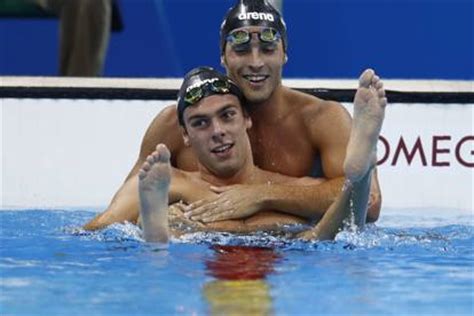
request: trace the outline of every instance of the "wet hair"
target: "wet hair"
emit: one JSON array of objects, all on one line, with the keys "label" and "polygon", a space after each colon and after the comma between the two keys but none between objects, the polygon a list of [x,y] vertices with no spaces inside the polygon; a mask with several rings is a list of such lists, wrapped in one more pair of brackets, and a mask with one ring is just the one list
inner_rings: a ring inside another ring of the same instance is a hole
[{"label": "wet hair", "polygon": [[[243,111],[246,111],[244,106],[245,102],[243,94],[240,89],[230,78],[210,67],[202,66],[193,69],[186,74],[184,78],[178,94],[177,109],[179,125],[184,126],[184,112],[187,107],[193,105],[198,102],[203,98],[216,94],[233,94],[238,98]],[[203,96],[193,103],[186,102],[186,95],[191,89],[197,87],[202,87]],[[206,85],[219,80],[226,83],[228,88],[221,91],[215,91],[212,89],[206,88]]]},{"label": "wet hair", "polygon": [[270,27],[275,29],[280,33],[284,50],[286,53],[287,45],[287,34],[286,25],[280,12],[276,9],[266,0],[238,0],[236,4],[228,11],[221,26],[220,33],[220,41],[221,55],[225,52],[226,39],[229,33],[234,30],[242,27],[253,26],[257,26]]}]

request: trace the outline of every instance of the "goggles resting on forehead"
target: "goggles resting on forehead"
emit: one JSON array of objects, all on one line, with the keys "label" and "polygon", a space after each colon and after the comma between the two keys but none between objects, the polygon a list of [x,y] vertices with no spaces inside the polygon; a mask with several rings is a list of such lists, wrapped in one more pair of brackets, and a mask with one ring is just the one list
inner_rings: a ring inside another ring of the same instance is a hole
[{"label": "goggles resting on forehead", "polygon": [[250,42],[253,34],[258,34],[259,41],[266,43],[274,43],[281,39],[281,35],[279,31],[273,28],[264,28],[260,31],[250,32],[246,30],[240,29],[232,31],[227,35],[226,40],[233,45],[239,45],[246,44]]},{"label": "goggles resting on forehead", "polygon": [[193,87],[186,91],[184,98],[184,100],[188,105],[192,105],[200,101],[203,97],[214,94],[225,94],[230,93],[230,89],[231,87],[229,82],[221,79],[216,78],[215,80],[209,80],[195,87]]}]

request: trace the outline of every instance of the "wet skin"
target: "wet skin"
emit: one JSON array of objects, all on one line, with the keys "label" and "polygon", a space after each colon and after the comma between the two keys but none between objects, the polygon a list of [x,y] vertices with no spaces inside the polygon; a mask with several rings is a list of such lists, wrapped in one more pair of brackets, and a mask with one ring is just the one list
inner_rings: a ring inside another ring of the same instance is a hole
[{"label": "wet skin", "polygon": [[[313,220],[321,217],[336,198],[344,182],[344,173],[343,166],[352,123],[349,113],[338,103],[324,100],[281,86],[281,70],[287,59],[280,42],[273,49],[261,44],[254,33],[248,49],[236,51],[227,44],[222,61],[232,79],[241,86],[245,95],[249,100],[249,114],[252,120],[252,126],[248,132],[252,149],[254,162],[260,168],[295,177],[305,177],[310,176],[316,158],[320,159],[325,182],[320,185],[286,188],[277,185],[259,189],[242,185],[225,189],[227,203],[216,207],[215,199],[206,199],[207,204],[213,206],[213,217],[208,217],[208,221],[225,219],[231,208],[233,219],[247,211],[243,208],[249,208],[256,214],[264,208],[278,209],[284,212]],[[175,167],[185,171],[198,171],[198,160],[190,147],[185,146],[178,123],[175,107],[170,106],[157,115],[149,127],[143,139],[139,158],[123,185],[114,197],[107,210],[85,227],[91,229],[100,228],[113,222],[126,220],[134,222],[138,216],[138,184],[137,173],[147,156],[154,151],[156,144],[164,143],[171,152],[171,163]],[[381,198],[376,174],[374,171],[367,221],[374,221],[379,217]],[[202,219],[203,210],[208,210],[201,202],[185,211],[195,214],[197,220]],[[249,203],[243,205],[237,204],[244,193]]]}]

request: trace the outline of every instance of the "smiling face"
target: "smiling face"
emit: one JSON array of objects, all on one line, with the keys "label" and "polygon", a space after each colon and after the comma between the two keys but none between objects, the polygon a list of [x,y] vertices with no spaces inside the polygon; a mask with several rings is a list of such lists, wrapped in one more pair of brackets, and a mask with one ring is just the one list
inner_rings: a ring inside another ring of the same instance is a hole
[{"label": "smiling face", "polygon": [[268,100],[276,88],[281,84],[282,72],[282,68],[286,61],[286,55],[284,51],[281,39],[273,43],[269,43],[261,41],[258,34],[264,28],[257,26],[240,28],[250,33],[252,37],[250,42],[239,45],[233,45],[227,42],[222,58],[222,62],[227,71],[228,76],[239,86],[247,100],[251,103],[260,103]]},{"label": "smiling face", "polygon": [[227,178],[234,175],[243,168],[245,164],[252,161],[251,152],[247,131],[251,126],[250,118],[244,115],[239,99],[235,95],[229,94],[215,94],[204,98],[195,104],[187,107],[184,112],[184,124],[183,135],[185,144],[191,146],[197,156],[201,166],[217,177]]}]

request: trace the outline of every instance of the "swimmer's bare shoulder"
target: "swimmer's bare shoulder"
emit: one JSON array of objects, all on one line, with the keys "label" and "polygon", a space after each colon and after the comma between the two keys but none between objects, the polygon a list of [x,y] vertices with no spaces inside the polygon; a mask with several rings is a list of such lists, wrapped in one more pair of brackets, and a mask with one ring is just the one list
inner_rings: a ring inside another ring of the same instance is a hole
[{"label": "swimmer's bare shoulder", "polygon": [[291,105],[298,109],[296,112],[299,116],[299,120],[305,128],[306,132],[315,151],[320,154],[326,177],[331,178],[343,176],[342,164],[345,156],[345,150],[349,139],[352,119],[349,113],[342,104],[334,101],[328,101],[296,90],[292,90],[286,96],[289,100],[293,100]]},{"label": "swimmer's bare shoulder", "polygon": [[344,116],[350,119],[350,116],[348,112],[341,103],[329,100],[325,100],[307,93],[293,89],[287,88],[284,93],[285,101],[291,105],[291,107],[298,109],[298,113],[305,119],[326,119],[328,115]]},{"label": "swimmer's bare shoulder", "polygon": [[127,177],[127,180],[136,175],[150,153],[151,154],[155,149],[157,144],[162,143],[166,145],[170,152],[171,156],[171,162],[172,166],[185,170],[197,170],[197,161],[191,149],[184,145],[181,129],[178,121],[177,114],[176,105],[171,105],[166,107],[160,112],[155,117],[148,127],[142,140],[138,159]]},{"label": "swimmer's bare shoulder", "polygon": [[345,123],[351,123],[350,115],[343,105],[338,102],[325,100],[304,92],[286,87],[283,88],[283,96],[284,102],[290,106],[293,114],[298,115],[305,125],[313,127],[322,123],[328,120],[332,121],[343,119]]},{"label": "swimmer's bare shoulder", "polygon": [[[143,138],[140,150],[139,159],[139,163],[138,169],[145,160],[146,157],[154,151],[158,143],[164,143],[170,151],[172,159],[177,156],[177,154],[184,146],[183,142],[177,117],[176,105],[170,105],[157,114],[149,126]],[[172,165],[176,165],[173,162],[172,160]],[[137,165],[133,168],[136,169]]]}]

